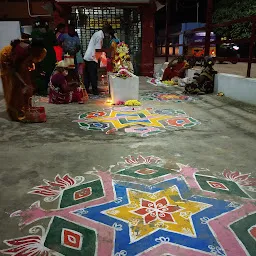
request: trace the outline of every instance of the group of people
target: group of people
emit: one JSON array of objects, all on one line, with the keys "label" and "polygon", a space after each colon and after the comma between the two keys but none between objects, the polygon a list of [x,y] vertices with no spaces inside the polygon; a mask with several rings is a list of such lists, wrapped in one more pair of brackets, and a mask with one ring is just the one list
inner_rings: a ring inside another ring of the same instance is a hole
[{"label": "group of people", "polygon": [[[186,84],[184,93],[189,94],[203,94],[212,93],[214,89],[214,76],[217,72],[213,69],[214,62],[212,58],[211,57],[207,57],[204,59],[204,63],[203,68],[200,74],[195,72],[195,76],[193,78],[192,82]],[[170,81],[175,78],[185,78],[185,71],[190,67],[189,65],[183,56],[180,56],[180,57],[173,59],[168,65],[163,74],[162,81]]]},{"label": "group of people", "polygon": [[8,114],[13,121],[33,122],[33,120],[26,118],[28,113],[32,111],[32,97],[34,94],[41,95],[49,95],[49,102],[56,104],[66,104],[72,102],[84,103],[85,99],[87,99],[90,86],[93,94],[98,94],[98,68],[103,49],[103,38],[109,34],[111,45],[109,53],[115,48],[113,41],[118,45],[118,40],[115,38],[114,31],[110,25],[106,25],[92,36],[84,57],[82,57],[80,41],[73,25],[68,25],[67,33],[65,24],[60,24],[56,29],[55,33],[49,29],[48,22],[38,21],[35,24],[30,38],[23,35],[22,39],[16,40],[1,50],[0,55],[1,78],[3,82],[4,95]]},{"label": "group of people", "polygon": [[[107,67],[107,71],[113,71],[113,60],[115,55],[115,51],[117,46],[120,42],[116,37],[114,29],[108,24],[104,25],[102,29],[94,33],[91,38],[86,51],[83,58],[82,56],[80,42],[74,26],[70,25],[68,27],[68,32],[66,35],[64,32],[65,28],[65,24],[59,24],[56,30],[56,38],[59,44],[55,48],[56,53],[59,57],[58,61],[62,60],[65,53],[67,53],[71,56],[73,56],[76,68],[80,77],[80,79],[83,83],[87,93],[90,93],[90,87],[92,88],[92,92],[95,96],[99,94],[98,87],[98,69],[102,56],[105,58],[104,52],[108,54]],[[103,41],[106,36],[109,38],[109,49],[103,49]]]},{"label": "group of people", "polygon": [[[104,25],[102,29],[94,33],[91,38],[84,56],[82,57],[80,41],[74,25],[68,25],[67,32],[65,24],[59,24],[56,29],[55,33],[50,30],[47,22],[39,21],[35,23],[34,29],[31,35],[32,40],[15,40],[8,46],[3,49],[0,53],[1,76],[3,83],[4,95],[7,107],[7,111],[11,119],[15,121],[32,121],[31,118],[27,120],[26,115],[32,109],[32,96],[36,93],[40,95],[49,95],[49,103],[60,104],[66,104],[72,102],[84,103],[92,86],[92,93],[96,95],[99,94],[98,87],[98,68],[104,51],[108,57],[107,66],[107,70],[112,72],[123,61],[128,69],[133,70],[132,65],[128,65],[130,61],[129,50],[128,46],[117,38],[113,29],[109,24]],[[213,68],[213,59],[207,58],[202,73],[195,76],[193,82],[185,86],[185,93],[211,93],[213,90],[213,80],[215,72]],[[185,71],[188,67],[187,62],[182,58],[178,58],[170,63],[164,72],[163,80],[170,80],[175,77],[185,77]],[[103,39],[107,36],[109,39],[109,45],[108,49],[103,49]],[[120,49],[125,49],[123,53]]]},{"label": "group of people", "polygon": [[[99,94],[97,86],[98,80],[98,71],[99,63],[103,55],[101,53],[106,52],[109,58],[108,57],[107,71],[111,71],[112,62],[115,52],[116,47],[119,42],[115,35],[115,32],[110,24],[105,24],[102,29],[94,33],[91,38],[84,56],[85,65],[84,84],[87,92],[89,92],[90,86],[92,87],[92,91],[95,95]],[[110,41],[110,45],[108,49],[103,49],[103,41],[105,37],[108,37]]]},{"label": "group of people", "polygon": [[[50,79],[49,93],[50,103],[62,103],[64,95],[65,93],[65,103],[68,103],[67,99],[73,97],[67,94],[79,95],[78,89],[83,99],[85,93],[86,94],[90,93],[90,87],[92,88],[92,92],[95,96],[99,94],[98,87],[98,69],[100,60],[103,55],[102,51],[109,52],[111,56],[115,48],[119,41],[115,36],[115,32],[109,24],[104,25],[102,29],[93,34],[91,38],[84,56],[82,57],[80,41],[74,25],[70,24],[69,23],[67,33],[65,33],[66,26],[63,24],[59,24],[56,29],[55,35],[57,44],[54,47],[56,59],[58,63]],[[110,47],[109,51],[102,49],[103,45],[103,40],[105,36],[109,36],[110,40]],[[73,59],[73,68],[68,63],[67,59]],[[78,97],[74,97],[81,103],[83,100]],[[82,94],[81,86],[87,90]],[[72,84],[69,83],[70,77],[72,77]],[[67,85],[63,85],[64,81],[68,81]],[[59,85],[61,76],[62,83],[61,86]],[[60,100],[55,100],[58,95],[59,95]],[[66,71],[64,73],[60,70]]]},{"label": "group of people", "polygon": [[[35,23],[31,36],[33,40],[42,40],[42,41],[47,52],[45,59],[40,63],[36,65],[36,70],[32,74],[34,82],[36,86],[36,93],[39,95],[45,96],[49,94],[49,103],[61,104],[76,101],[82,103],[86,96],[81,87],[81,80],[79,76],[79,65],[82,65],[83,60],[81,61],[82,57],[78,58],[81,50],[80,41],[73,25],[69,24],[66,30],[66,24],[59,24],[56,29],[55,33],[49,29],[48,23],[40,20]],[[65,55],[73,59],[73,66],[67,61],[65,61]],[[73,95],[81,95],[78,97],[73,97]]]},{"label": "group of people", "polygon": [[[31,35],[32,39],[42,39],[44,45],[47,52],[45,59],[39,64],[38,64],[34,73],[34,79],[37,89],[37,94],[42,95],[46,95],[49,93],[51,99],[50,103],[62,103],[63,95],[73,91],[75,86],[75,80],[77,89],[84,85],[87,94],[90,92],[90,87],[92,87],[92,93],[96,95],[99,94],[97,85],[98,83],[98,71],[99,61],[102,55],[103,38],[107,35],[110,39],[110,55],[112,55],[119,41],[115,36],[115,32],[110,25],[106,24],[101,30],[93,34],[87,48],[84,56],[82,56],[80,40],[73,24],[69,24],[67,27],[65,24],[59,24],[56,28],[55,33],[50,30],[47,22],[39,21],[35,23],[33,31]],[[62,81],[66,80],[68,81],[72,76],[72,85],[68,82],[67,86],[60,85],[55,83],[56,79],[55,80],[56,75],[62,76]],[[66,58],[73,59],[74,65],[71,67],[66,60]],[[59,93],[61,100],[54,100]],[[111,61],[109,61],[108,68],[111,66]],[[66,72],[60,72],[60,70],[65,70]],[[66,90],[62,90],[65,86]],[[67,94],[65,98],[69,97]]]},{"label": "group of people", "polygon": [[83,103],[87,100],[87,95],[83,88],[83,83],[82,78],[83,72],[84,62],[82,58],[80,40],[76,31],[74,25],[70,24],[69,23],[67,33],[64,32],[66,28],[65,24],[59,24],[56,29],[55,35],[57,43],[54,47],[56,57],[57,61],[57,64],[52,74],[50,79],[48,88],[49,96],[49,103],[58,104],[67,104],[73,102]]}]

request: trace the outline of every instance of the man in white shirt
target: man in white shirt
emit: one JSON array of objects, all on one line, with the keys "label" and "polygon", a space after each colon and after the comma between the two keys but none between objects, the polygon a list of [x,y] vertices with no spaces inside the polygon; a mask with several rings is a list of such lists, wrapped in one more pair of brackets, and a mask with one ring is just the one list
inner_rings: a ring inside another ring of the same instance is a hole
[{"label": "man in white shirt", "polygon": [[103,42],[104,37],[108,35],[111,30],[111,26],[107,24],[102,29],[102,30],[95,32],[91,38],[86,52],[84,56],[85,64],[85,78],[84,82],[87,92],[89,92],[90,84],[92,87],[92,91],[94,95],[99,95],[97,87],[98,83],[98,66],[99,66],[98,62],[100,58],[102,50]]}]

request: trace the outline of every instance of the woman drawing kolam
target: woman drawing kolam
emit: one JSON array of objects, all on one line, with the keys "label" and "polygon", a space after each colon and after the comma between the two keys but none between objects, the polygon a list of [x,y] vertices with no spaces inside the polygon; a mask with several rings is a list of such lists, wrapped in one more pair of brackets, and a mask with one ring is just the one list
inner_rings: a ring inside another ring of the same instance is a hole
[{"label": "woman drawing kolam", "polygon": [[[73,69],[68,69],[68,67],[67,63],[63,60],[58,63],[57,64],[55,69],[51,77],[51,79],[49,85],[49,103],[56,104],[67,104],[73,102],[84,103],[88,98],[88,97],[85,91],[81,88],[80,87],[80,82],[78,77],[76,77],[77,72]],[[70,75],[68,74],[71,73]]]}]

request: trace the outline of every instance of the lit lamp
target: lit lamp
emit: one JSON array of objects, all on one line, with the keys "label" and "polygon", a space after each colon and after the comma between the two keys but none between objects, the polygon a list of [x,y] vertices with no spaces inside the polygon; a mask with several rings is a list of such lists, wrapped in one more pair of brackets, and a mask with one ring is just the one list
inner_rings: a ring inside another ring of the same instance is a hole
[{"label": "lit lamp", "polygon": [[35,64],[33,62],[31,67],[28,67],[29,72],[30,71],[34,71],[35,69]]}]

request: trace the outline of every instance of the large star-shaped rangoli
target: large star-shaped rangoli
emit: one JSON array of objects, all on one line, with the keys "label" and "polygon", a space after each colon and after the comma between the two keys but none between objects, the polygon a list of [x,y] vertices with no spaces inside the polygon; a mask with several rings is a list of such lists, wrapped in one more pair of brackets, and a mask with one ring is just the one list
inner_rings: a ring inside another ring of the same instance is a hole
[{"label": "large star-shaped rangoli", "polygon": [[208,223],[213,219],[235,209],[229,207],[230,202],[201,196],[193,196],[184,180],[180,178],[174,178],[149,187],[144,185],[115,181],[114,186],[116,197],[114,201],[99,205],[85,208],[85,211],[79,210],[73,213],[85,218],[111,227],[115,229],[114,244],[114,254],[124,251],[129,255],[139,255],[162,242],[169,244],[175,244],[183,248],[190,248],[200,255],[201,252],[207,254],[212,253],[212,247],[223,248],[216,239]]},{"label": "large star-shaped rangoli", "polygon": [[173,186],[155,193],[150,193],[129,189],[127,191],[129,201],[126,205],[117,207],[106,211],[104,213],[115,218],[125,221],[129,224],[131,241],[136,241],[160,229],[194,237],[196,236],[192,220],[192,215],[199,212],[208,207],[210,207],[210,205],[202,203],[185,200],[180,196],[177,186]]}]

